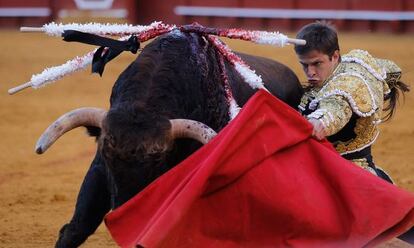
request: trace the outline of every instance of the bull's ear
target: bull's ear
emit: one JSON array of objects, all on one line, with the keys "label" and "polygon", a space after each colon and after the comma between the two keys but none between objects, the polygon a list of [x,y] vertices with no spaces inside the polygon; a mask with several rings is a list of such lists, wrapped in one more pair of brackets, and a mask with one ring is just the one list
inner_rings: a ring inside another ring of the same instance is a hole
[{"label": "bull's ear", "polygon": [[88,135],[94,137],[98,138],[101,134],[101,129],[100,127],[90,126],[86,126],[87,131]]}]

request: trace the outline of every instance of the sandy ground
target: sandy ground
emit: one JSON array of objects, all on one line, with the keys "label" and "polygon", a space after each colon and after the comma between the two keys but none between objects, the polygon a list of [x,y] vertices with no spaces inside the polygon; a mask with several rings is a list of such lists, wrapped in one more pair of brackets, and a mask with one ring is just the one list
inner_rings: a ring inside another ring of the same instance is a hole
[{"label": "sandy ground", "polygon": [[[124,54],[108,65],[102,79],[96,75],[90,75],[89,70],[67,77],[56,83],[37,90],[29,89],[12,96],[7,94],[8,89],[29,80],[32,74],[41,72],[45,67],[61,64],[77,55],[81,55],[93,49],[91,46],[63,42],[58,38],[52,38],[42,34],[24,34],[13,31],[1,31],[0,48],[0,134],[2,138],[0,144],[0,219],[0,247],[50,247],[54,244],[58,231],[62,225],[71,218],[78,189],[95,151],[94,140],[86,136],[84,129],[78,129],[68,133],[43,155],[39,156],[34,153],[35,142],[46,127],[60,115],[72,109],[84,106],[107,107],[111,88],[117,76],[134,59],[133,55]],[[412,92],[406,96],[404,104],[400,106],[395,117],[392,121],[381,126],[381,134],[373,150],[377,164],[389,172],[399,186],[414,193],[414,125],[414,98]],[[395,60],[406,73],[403,77],[407,83],[414,82],[414,35],[366,34],[342,34],[340,38],[343,52],[356,48],[366,49],[376,56]],[[303,78],[300,67],[296,60],[292,47],[274,48],[249,44],[245,42],[232,41],[228,42],[234,49],[279,60],[292,68]],[[82,247],[116,247],[105,228],[102,224],[95,234]],[[387,242],[383,247],[405,247],[400,241]]]}]

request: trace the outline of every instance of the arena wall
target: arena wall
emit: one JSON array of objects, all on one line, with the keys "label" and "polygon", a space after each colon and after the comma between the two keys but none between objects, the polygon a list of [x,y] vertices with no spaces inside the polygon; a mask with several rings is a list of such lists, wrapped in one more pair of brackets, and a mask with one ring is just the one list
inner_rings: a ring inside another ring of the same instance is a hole
[{"label": "arena wall", "polygon": [[340,30],[372,32],[414,32],[414,0],[338,0],[334,1],[328,0],[280,0],[276,1],[264,0],[168,0],[155,0],[149,1],[135,0],[11,0],[0,0],[0,27],[15,27],[25,25],[40,25],[47,22],[68,17],[88,16],[93,17],[108,17],[124,19],[131,23],[147,24],[155,20],[160,20],[167,23],[182,24],[196,21],[206,26],[231,27],[241,27],[255,29],[290,31],[296,30],[305,23],[315,20],[326,19],[334,23]]},{"label": "arena wall", "polygon": [[124,20],[126,19],[132,23],[137,23],[136,16],[136,0],[0,0],[0,27],[7,28],[15,28],[15,27],[31,25],[36,26],[53,21],[60,20],[64,20],[69,17],[73,20],[79,19],[83,21],[89,19],[98,19],[107,18]]}]

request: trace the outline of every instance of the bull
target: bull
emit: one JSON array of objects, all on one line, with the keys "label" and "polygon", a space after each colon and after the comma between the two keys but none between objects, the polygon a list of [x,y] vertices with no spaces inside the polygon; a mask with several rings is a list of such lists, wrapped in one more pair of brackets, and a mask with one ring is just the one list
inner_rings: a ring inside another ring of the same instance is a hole
[{"label": "bull", "polygon": [[[213,134],[212,130],[219,132],[230,121],[228,101],[223,84],[223,74],[218,63],[220,54],[202,35],[189,32],[174,31],[159,37],[145,47],[134,62],[125,69],[115,83],[111,93],[109,110],[89,108],[75,110],[63,116],[47,129],[39,141],[36,152],[41,153],[61,135],[73,128],[81,126],[87,127],[89,134],[96,137],[98,148],[94,159],[81,187],[72,221],[62,227],[55,247],[77,247],[87,239],[97,228],[108,211],[119,206],[138,193],[154,180],[175,166],[199,148]],[[267,89],[274,95],[294,108],[298,105],[303,92],[297,76],[286,66],[270,59],[244,54],[238,55],[261,76]],[[229,80],[233,96],[239,105],[243,106],[256,91],[246,84],[231,64],[225,61],[225,72]]]}]

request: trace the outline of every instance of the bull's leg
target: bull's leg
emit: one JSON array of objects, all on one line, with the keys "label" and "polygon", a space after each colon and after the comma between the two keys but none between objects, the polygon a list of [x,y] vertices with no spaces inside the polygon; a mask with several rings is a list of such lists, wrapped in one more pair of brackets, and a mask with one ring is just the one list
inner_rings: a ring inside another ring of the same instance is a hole
[{"label": "bull's leg", "polygon": [[59,248],[63,248],[77,247],[81,244],[92,234],[93,234],[102,221],[104,216],[110,209],[111,201],[106,168],[100,155],[99,156],[98,152],[90,167],[85,177],[80,189],[77,200],[74,214],[70,222],[64,225],[61,229],[55,247]]}]

